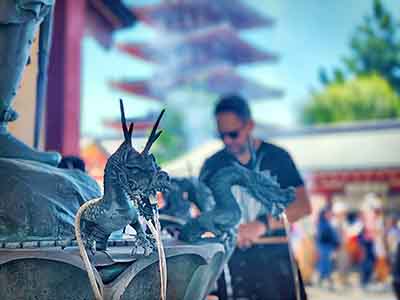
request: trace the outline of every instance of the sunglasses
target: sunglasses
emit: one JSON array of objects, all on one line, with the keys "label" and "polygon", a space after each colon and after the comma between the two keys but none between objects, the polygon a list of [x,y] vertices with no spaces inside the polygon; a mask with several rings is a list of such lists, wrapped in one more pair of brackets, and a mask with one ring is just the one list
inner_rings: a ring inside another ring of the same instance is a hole
[{"label": "sunglasses", "polygon": [[223,139],[227,136],[232,139],[237,139],[239,137],[240,133],[240,128],[239,130],[224,132],[220,132],[218,133],[220,138],[222,139],[220,140],[225,140]]}]

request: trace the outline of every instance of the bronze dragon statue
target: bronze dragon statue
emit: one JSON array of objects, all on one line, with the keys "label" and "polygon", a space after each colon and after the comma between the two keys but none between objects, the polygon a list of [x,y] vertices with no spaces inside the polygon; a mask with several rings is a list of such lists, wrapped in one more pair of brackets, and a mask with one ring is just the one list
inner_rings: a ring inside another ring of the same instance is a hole
[{"label": "bronze dragon statue", "polygon": [[[264,211],[277,218],[295,198],[295,193],[293,188],[282,189],[273,176],[267,171],[260,171],[258,166],[260,159],[249,170],[236,162],[217,171],[210,179],[208,186],[201,182],[195,186],[189,182],[194,179],[179,178],[181,179],[172,179],[173,184],[177,190],[173,193],[170,192],[165,194],[166,202],[169,203],[166,211],[171,215],[180,216],[188,216],[182,211],[186,205],[176,203],[184,201],[182,196],[186,193],[193,196],[188,198],[192,202],[200,209],[201,213],[199,217],[195,218],[185,218],[184,223],[180,227],[179,239],[189,242],[216,241],[224,244],[228,254],[234,249],[236,237],[236,230],[241,218],[241,210],[239,205],[235,199],[231,190],[232,186],[237,185],[242,187],[264,206]],[[205,233],[211,233],[215,237],[204,239]],[[197,187],[197,196],[195,191]],[[208,195],[212,195],[211,199]]]},{"label": "bronze dragon statue", "polygon": [[175,229],[180,230],[182,225],[183,225],[190,220],[192,216],[191,209],[191,204],[194,204],[198,208],[199,212],[204,212],[212,210],[216,206],[210,190],[203,182],[194,177],[183,178],[173,177],[170,180],[170,185],[167,191],[163,193],[164,205],[160,210],[160,221],[164,228],[174,234],[174,232],[170,231]]},{"label": "bronze dragon statue", "polygon": [[153,155],[148,152],[152,145],[160,135],[162,131],[156,131],[164,111],[162,111],[155,124],[141,154],[132,147],[132,136],[133,124],[127,127],[122,99],[120,105],[122,126],[124,134],[124,141],[113,155],[108,159],[105,169],[104,178],[104,194],[102,198],[86,208],[81,217],[83,225],[82,231],[86,244],[97,250],[106,250],[109,237],[114,232],[124,228],[130,224],[136,231],[137,246],[133,250],[134,254],[138,247],[144,247],[146,256],[154,250],[154,240],[148,237],[143,230],[139,221],[139,215],[151,221],[157,209],[156,193],[165,191],[169,183],[169,177],[167,173],[161,170],[157,164]]},{"label": "bronze dragon statue", "polygon": [[[104,194],[102,198],[92,199],[81,206],[76,214],[75,223],[75,233],[79,248],[96,300],[102,300],[104,295],[102,288],[102,283],[97,280],[85,247],[93,250],[106,250],[109,237],[113,232],[123,229],[129,224],[136,230],[136,244],[131,253],[135,254],[139,246],[143,247],[145,256],[152,253],[156,243],[159,256],[161,283],[161,300],[166,299],[166,260],[160,236],[160,231],[156,193],[165,191],[169,182],[169,176],[157,165],[154,156],[148,152],[152,145],[160,135],[162,131],[156,131],[164,111],[162,111],[155,124],[141,154],[132,147],[132,139],[133,123],[127,126],[122,99],[120,100],[121,120],[124,136],[124,141],[113,155],[108,159],[105,169],[104,180]],[[147,236],[140,223],[139,216],[143,217],[152,234]],[[83,230],[80,229],[82,220],[84,225]]]},{"label": "bronze dragon statue", "polygon": [[74,229],[74,218],[79,208],[91,199],[102,197],[97,205],[90,207],[82,216],[82,232],[84,240],[92,246],[95,241],[97,250],[105,250],[110,234],[130,224],[134,227],[138,234],[137,244],[145,248],[145,254],[151,254],[153,242],[148,239],[137,221],[140,214],[148,219],[152,218],[156,204],[153,200],[156,192],[165,190],[169,183],[169,177],[157,164],[153,155],[149,153],[150,148],[162,131],[156,132],[162,113],[156,122],[145,147],[141,154],[132,147],[131,137],[133,125],[127,129],[121,101],[121,110],[125,140],[115,153],[110,157],[105,168],[103,197],[96,182],[84,172],[75,169],[71,170],[59,168],[33,161],[16,159],[0,158],[0,188],[2,192],[0,199],[0,242],[9,247],[20,244],[28,243],[39,246],[50,245],[72,245],[75,238]]}]

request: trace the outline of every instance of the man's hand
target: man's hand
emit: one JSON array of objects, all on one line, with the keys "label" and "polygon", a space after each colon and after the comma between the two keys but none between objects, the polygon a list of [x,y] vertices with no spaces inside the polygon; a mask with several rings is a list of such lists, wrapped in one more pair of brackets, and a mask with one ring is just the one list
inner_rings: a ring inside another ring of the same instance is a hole
[{"label": "man's hand", "polygon": [[253,221],[253,222],[242,224],[239,226],[237,242],[239,248],[245,248],[249,247],[261,236],[266,232],[267,228],[265,224],[258,221]]},{"label": "man's hand", "polygon": [[277,219],[271,216],[267,216],[269,229],[271,231],[284,228],[284,223],[282,219],[277,220]]}]

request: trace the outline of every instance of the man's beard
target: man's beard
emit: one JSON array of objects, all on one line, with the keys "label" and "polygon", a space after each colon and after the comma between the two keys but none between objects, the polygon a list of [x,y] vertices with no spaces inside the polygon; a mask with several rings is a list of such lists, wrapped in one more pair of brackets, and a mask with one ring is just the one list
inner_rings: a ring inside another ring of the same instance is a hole
[{"label": "man's beard", "polygon": [[235,147],[234,149],[230,148],[232,147],[226,146],[226,148],[228,151],[230,153],[235,156],[239,156],[244,154],[248,151],[248,147],[246,144],[239,147]]}]

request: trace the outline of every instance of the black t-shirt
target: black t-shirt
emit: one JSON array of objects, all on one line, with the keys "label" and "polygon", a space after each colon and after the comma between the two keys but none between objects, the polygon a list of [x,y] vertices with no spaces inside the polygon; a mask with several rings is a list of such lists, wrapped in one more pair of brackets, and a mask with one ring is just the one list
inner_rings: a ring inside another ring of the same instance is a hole
[{"label": "black t-shirt", "polygon": [[[260,166],[260,170],[269,170],[272,176],[276,177],[278,182],[282,188],[295,187],[303,186],[304,184],[300,174],[295,165],[289,153],[283,149],[270,143],[262,142],[257,150],[256,155],[257,159],[261,158]],[[220,169],[230,165],[234,162],[238,162],[234,156],[225,149],[222,149],[206,160],[200,172],[200,179],[208,185],[211,177]],[[249,168],[249,165],[243,165]]]}]

